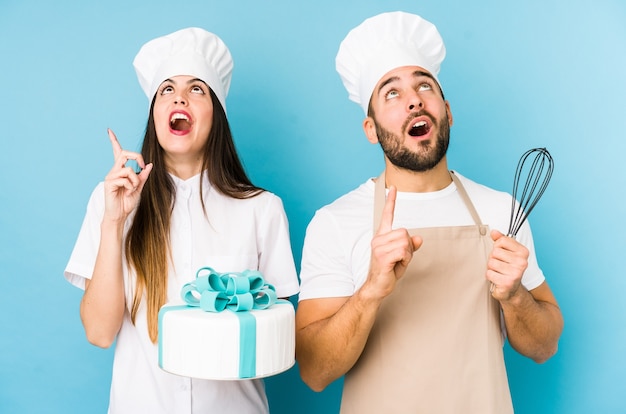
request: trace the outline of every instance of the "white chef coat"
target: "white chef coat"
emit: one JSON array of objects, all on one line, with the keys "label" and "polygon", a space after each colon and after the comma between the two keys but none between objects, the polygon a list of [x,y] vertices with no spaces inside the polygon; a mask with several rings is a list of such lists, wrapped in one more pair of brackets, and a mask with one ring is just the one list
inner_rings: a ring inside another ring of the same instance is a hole
[{"label": "white chef coat", "polygon": [[[278,297],[288,297],[297,293],[299,288],[289,237],[288,221],[280,198],[269,192],[244,200],[227,197],[212,187],[205,175],[199,175],[183,181],[172,175],[176,188],[176,198],[171,223],[171,246],[173,263],[169,264],[168,301],[179,299],[182,286],[195,278],[195,272],[202,267],[209,266],[219,272],[235,272],[251,269],[259,269],[268,283],[275,286]],[[170,374],[159,369],[157,347],[148,336],[145,300],[136,315],[136,326],[131,323],[129,308],[133,301],[134,272],[124,267],[127,308],[122,326],[116,339],[109,408],[109,414],[146,412],[151,414],[190,413],[248,413],[255,414],[269,412],[262,380],[222,381],[197,380]],[[79,235],[64,274],[67,281],[84,290],[85,279],[91,279],[100,242],[100,227],[104,211],[104,188],[101,182],[92,193]],[[199,180],[203,177],[203,197],[206,208],[206,216],[200,202]],[[132,214],[126,222],[126,231],[132,221]]]}]

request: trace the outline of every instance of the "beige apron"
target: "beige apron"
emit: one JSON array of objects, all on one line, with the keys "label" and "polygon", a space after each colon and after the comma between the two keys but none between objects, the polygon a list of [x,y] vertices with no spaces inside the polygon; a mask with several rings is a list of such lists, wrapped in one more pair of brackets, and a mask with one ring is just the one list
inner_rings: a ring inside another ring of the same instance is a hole
[{"label": "beige apron", "polygon": [[[383,301],[363,353],[355,365],[345,376],[341,408],[341,414],[383,413],[388,414],[505,414],[513,412],[503,354],[503,340],[501,332],[499,304],[491,297],[485,275],[487,258],[493,246],[488,227],[483,225],[460,180],[451,174],[458,191],[476,224],[468,226],[409,229],[411,235],[419,234],[423,239],[423,244],[415,254],[405,274],[398,282],[392,294]],[[377,179],[375,195],[374,232],[378,229],[385,198],[385,173]]]}]

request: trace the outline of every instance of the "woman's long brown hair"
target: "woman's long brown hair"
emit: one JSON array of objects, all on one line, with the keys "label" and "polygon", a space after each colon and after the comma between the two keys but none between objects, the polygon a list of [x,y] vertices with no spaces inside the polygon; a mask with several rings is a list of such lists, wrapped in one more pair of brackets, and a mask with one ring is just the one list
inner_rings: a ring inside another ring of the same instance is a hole
[{"label": "woman's long brown hair", "polygon": [[[170,222],[175,200],[175,185],[167,170],[164,160],[164,149],[158,144],[153,114],[155,99],[152,100],[141,153],[146,163],[152,162],[154,166],[144,187],[132,224],[126,237],[125,252],[130,265],[136,270],[136,285],[131,311],[131,319],[134,324],[141,301],[145,294],[147,306],[147,320],[150,339],[156,344],[158,333],[158,312],[167,299],[168,264],[171,259],[170,244]],[[210,89],[210,94],[213,105],[213,121],[204,153],[202,171],[206,173],[211,184],[222,193],[233,198],[242,199],[254,197],[264,190],[254,186],[246,174],[235,148],[225,111],[214,93]],[[200,191],[202,207],[206,211],[202,194],[202,180],[200,180]]]}]

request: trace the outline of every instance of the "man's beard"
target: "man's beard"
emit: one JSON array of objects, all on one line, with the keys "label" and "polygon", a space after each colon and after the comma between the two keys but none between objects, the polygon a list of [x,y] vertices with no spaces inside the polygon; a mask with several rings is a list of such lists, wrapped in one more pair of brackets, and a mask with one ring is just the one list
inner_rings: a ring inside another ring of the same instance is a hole
[{"label": "man's beard", "polygon": [[[380,126],[374,117],[378,139],[386,156],[393,165],[402,168],[417,172],[424,172],[433,169],[443,158],[446,154],[449,143],[450,126],[447,115],[444,115],[437,123],[430,114],[421,112],[418,114],[411,114],[405,125],[417,116],[424,115],[430,117],[434,127],[439,126],[436,142],[434,147],[430,147],[430,140],[426,141],[419,141],[419,151],[413,151],[404,146],[402,139],[396,135]],[[406,128],[407,127],[403,127],[403,132]]]}]

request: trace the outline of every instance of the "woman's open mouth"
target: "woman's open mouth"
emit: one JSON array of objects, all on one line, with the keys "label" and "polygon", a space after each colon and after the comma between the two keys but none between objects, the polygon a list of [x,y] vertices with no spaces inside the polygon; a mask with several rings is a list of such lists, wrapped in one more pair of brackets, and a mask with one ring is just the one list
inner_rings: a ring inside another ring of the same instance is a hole
[{"label": "woman's open mouth", "polygon": [[180,132],[185,132],[190,130],[192,125],[189,115],[183,112],[177,112],[172,112],[170,119],[170,130]]}]

